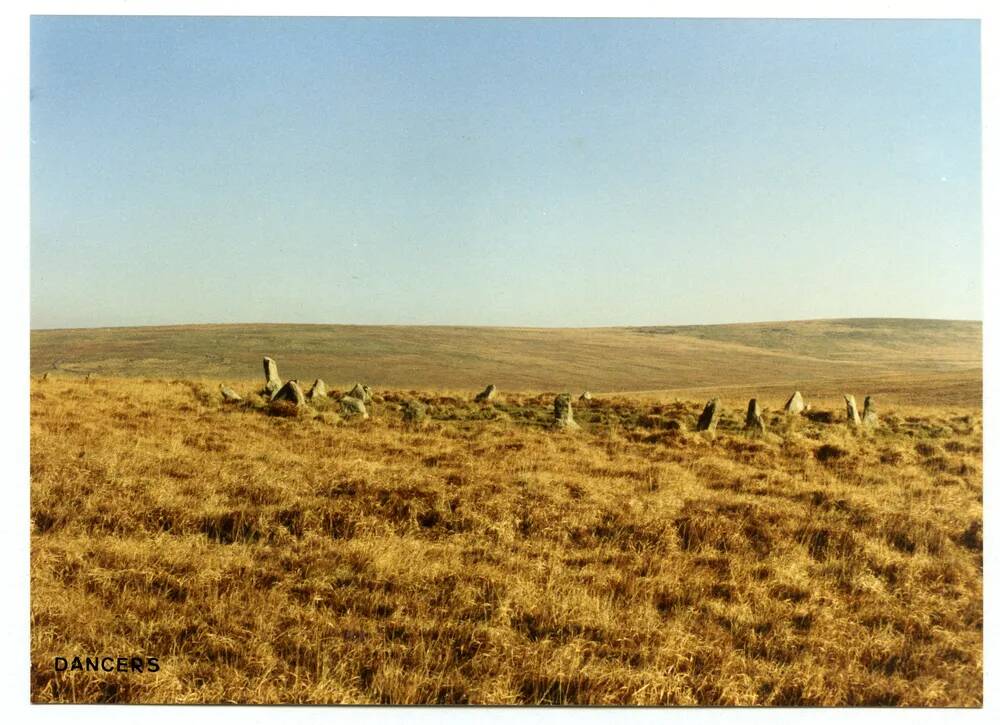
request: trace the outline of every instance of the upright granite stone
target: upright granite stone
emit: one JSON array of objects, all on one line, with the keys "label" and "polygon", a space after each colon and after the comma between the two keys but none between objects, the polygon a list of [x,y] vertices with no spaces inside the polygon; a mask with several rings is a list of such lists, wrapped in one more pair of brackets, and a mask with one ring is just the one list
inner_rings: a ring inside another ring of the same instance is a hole
[{"label": "upright granite stone", "polygon": [[495,397],[497,388],[494,384],[490,384],[481,392],[475,396],[475,402],[487,402],[491,400]]},{"label": "upright granite stone", "polygon": [[236,391],[229,387],[224,385],[220,385],[220,392],[224,401],[230,403],[241,402],[243,399]]},{"label": "upright granite stone", "polygon": [[696,427],[696,431],[705,431],[714,432],[721,414],[721,408],[718,398],[712,398],[706,405],[698,420]]},{"label": "upright granite stone", "polygon": [[579,428],[573,417],[571,398],[569,394],[565,393],[557,396],[554,403],[554,427],[567,430],[574,430]]},{"label": "upright granite stone", "polygon": [[873,429],[878,427],[878,419],[873,398],[870,396],[866,396],[864,403],[862,418],[862,422],[865,427]]},{"label": "upright granite stone", "polygon": [[359,417],[366,420],[369,416],[364,401],[358,398],[348,395],[340,399],[342,413],[346,416],[351,417]]},{"label": "upright granite stone", "polygon": [[282,386],[282,382],[279,376],[276,363],[272,358],[264,357],[263,364],[265,379],[265,392],[273,398],[275,394]]},{"label": "upright granite stone", "polygon": [[861,421],[854,396],[850,394],[844,396],[846,407],[847,418],[849,425],[857,427],[861,425]]},{"label": "upright granite stone", "polygon": [[762,411],[755,397],[749,401],[745,422],[745,430],[752,435],[763,435],[766,431],[766,426],[762,415]]},{"label": "upright granite stone", "polygon": [[292,380],[287,382],[278,389],[271,398],[271,402],[286,401],[291,403],[298,407],[306,405],[306,399],[301,388],[296,380]]},{"label": "upright granite stone", "polygon": [[322,379],[316,379],[307,394],[308,399],[311,400],[322,399],[327,397],[327,389],[325,383]]},{"label": "upright granite stone", "polygon": [[357,382],[346,396],[359,400],[366,405],[372,402],[372,392],[370,387]]},{"label": "upright granite stone", "polygon": [[796,391],[786,403],[784,407],[784,413],[791,415],[796,415],[806,411],[806,406],[800,391]]}]

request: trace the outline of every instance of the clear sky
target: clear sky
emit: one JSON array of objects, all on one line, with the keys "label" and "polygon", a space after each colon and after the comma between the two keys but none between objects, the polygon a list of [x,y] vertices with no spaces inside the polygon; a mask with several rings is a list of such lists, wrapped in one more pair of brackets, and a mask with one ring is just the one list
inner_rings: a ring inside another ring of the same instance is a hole
[{"label": "clear sky", "polygon": [[453,20],[287,18],[130,18],[34,17],[31,35],[31,321],[34,328],[216,322],[282,322],[563,326],[673,324],[874,316],[982,319],[979,23],[974,21]]}]

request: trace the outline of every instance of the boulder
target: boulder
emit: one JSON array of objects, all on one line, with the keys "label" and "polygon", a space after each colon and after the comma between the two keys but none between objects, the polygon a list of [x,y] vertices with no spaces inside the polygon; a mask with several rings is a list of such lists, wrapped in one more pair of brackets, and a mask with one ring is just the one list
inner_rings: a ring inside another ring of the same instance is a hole
[{"label": "boulder", "polygon": [[849,425],[854,426],[860,426],[861,422],[855,399],[853,395],[848,394],[844,396],[846,407],[846,412]]},{"label": "boulder", "polygon": [[366,420],[369,416],[364,401],[358,398],[350,396],[345,396],[340,399],[341,409],[344,415],[350,417],[359,417]]},{"label": "boulder", "polygon": [[796,415],[806,411],[806,406],[800,391],[795,391],[786,403],[784,407],[784,413],[791,415]]},{"label": "boulder", "polygon": [[592,394],[588,391],[584,391],[579,398],[579,402],[587,402],[592,400]]},{"label": "boulder", "polygon": [[307,394],[308,399],[311,400],[326,398],[327,394],[327,389],[325,383],[322,379],[316,379]]},{"label": "boulder", "polygon": [[272,359],[268,357],[263,357],[263,364],[265,379],[265,392],[273,397],[276,392],[282,387],[282,382],[279,377],[276,362]]},{"label": "boulder", "polygon": [[364,404],[368,404],[372,402],[372,392],[370,387],[357,382],[346,396],[359,400]]},{"label": "boulder", "polygon": [[870,396],[866,396],[861,420],[863,425],[868,428],[874,428],[878,427],[878,417],[875,408],[874,399]]},{"label": "boulder", "polygon": [[718,397],[709,400],[698,420],[696,430],[714,432],[721,414],[721,408]]},{"label": "boulder", "polygon": [[492,400],[496,394],[496,385],[490,384],[481,392],[475,396],[475,402],[486,402]]},{"label": "boulder", "polygon": [[571,396],[566,393],[556,396],[554,404],[554,420],[553,425],[557,428],[569,430],[574,430],[579,428],[573,417],[571,402]]},{"label": "boulder", "polygon": [[762,411],[756,398],[752,398],[749,402],[745,422],[745,430],[754,435],[763,435],[766,431],[766,426],[762,415]]},{"label": "boulder", "polygon": [[236,391],[229,387],[224,385],[220,385],[220,392],[224,401],[230,403],[241,402],[243,399]]},{"label": "boulder", "polygon": [[306,405],[306,400],[301,388],[296,380],[290,380],[283,385],[272,395],[271,402],[275,402],[286,401],[293,404],[297,407]]}]

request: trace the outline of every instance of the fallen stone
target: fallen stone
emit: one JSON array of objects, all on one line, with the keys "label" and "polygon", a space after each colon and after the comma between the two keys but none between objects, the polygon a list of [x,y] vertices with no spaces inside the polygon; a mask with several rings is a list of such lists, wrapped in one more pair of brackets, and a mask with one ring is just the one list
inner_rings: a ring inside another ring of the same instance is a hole
[{"label": "fallen stone", "polygon": [[345,396],[340,399],[341,408],[344,415],[351,417],[359,417],[366,420],[369,416],[364,401],[358,398],[351,396]]},{"label": "fallen stone", "polygon": [[220,385],[220,392],[225,402],[233,403],[242,401],[242,398],[236,391],[229,387],[224,385]]},{"label": "fallen stone", "polygon": [[878,428],[878,417],[875,408],[874,399],[870,396],[866,396],[864,403],[862,418],[863,425],[868,428]]},{"label": "fallen stone", "polygon": [[306,405],[306,400],[301,388],[296,380],[292,380],[287,382],[272,395],[271,402],[288,401],[297,407]]},{"label": "fallen stone", "polygon": [[571,398],[569,394],[564,393],[557,396],[554,403],[554,421],[553,425],[557,428],[568,430],[574,430],[579,428],[573,417]]},{"label": "fallen stone", "polygon": [[279,377],[276,362],[272,359],[268,357],[263,357],[263,364],[265,379],[265,392],[272,396],[282,387],[282,382]]},{"label": "fallen stone", "polygon": [[844,396],[846,407],[847,417],[849,425],[856,426],[860,426],[861,422],[858,411],[855,399],[853,395],[848,394]]},{"label": "fallen stone", "polygon": [[586,391],[581,394],[579,400],[582,402],[592,401],[592,395],[590,391]]},{"label": "fallen stone", "polygon": [[709,400],[698,420],[696,427],[696,431],[707,431],[714,432],[721,414],[721,408],[718,397]]},{"label": "fallen stone", "polygon": [[762,415],[762,411],[755,397],[749,401],[745,422],[745,430],[754,435],[763,435],[766,431],[766,426]]},{"label": "fallen stone", "polygon": [[322,379],[316,379],[307,394],[308,399],[311,400],[326,398],[327,394],[326,385]]},{"label": "fallen stone", "polygon": [[784,407],[784,412],[787,414],[798,414],[803,412],[807,409],[800,391],[796,391],[786,403]]},{"label": "fallen stone", "polygon": [[492,400],[496,394],[496,385],[490,384],[481,392],[475,396],[475,402],[486,402]]}]

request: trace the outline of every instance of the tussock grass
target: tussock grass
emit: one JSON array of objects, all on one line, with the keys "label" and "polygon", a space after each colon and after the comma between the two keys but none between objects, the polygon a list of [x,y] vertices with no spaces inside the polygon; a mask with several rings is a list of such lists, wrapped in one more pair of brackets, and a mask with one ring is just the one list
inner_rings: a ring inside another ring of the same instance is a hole
[{"label": "tussock grass", "polygon": [[[290,415],[264,403],[249,384],[237,389],[245,403],[224,405],[213,382],[51,379],[31,384],[31,457],[32,697],[35,702],[474,703],[776,705],[977,705],[982,703],[982,418],[979,409],[883,406],[881,429],[851,431],[840,412],[791,420],[768,413],[768,436],[753,440],[742,433],[742,410],[727,407],[714,437],[693,432],[703,400],[635,400],[607,395],[573,407],[582,431],[571,434],[550,430],[554,394],[510,395],[483,405],[460,393],[378,390],[367,421],[342,419],[321,405]],[[54,672],[55,656],[156,656],[162,669],[144,674]],[[421,426],[406,418],[410,400],[426,406]]]}]

